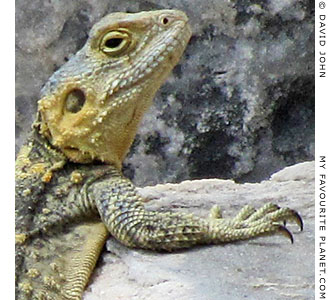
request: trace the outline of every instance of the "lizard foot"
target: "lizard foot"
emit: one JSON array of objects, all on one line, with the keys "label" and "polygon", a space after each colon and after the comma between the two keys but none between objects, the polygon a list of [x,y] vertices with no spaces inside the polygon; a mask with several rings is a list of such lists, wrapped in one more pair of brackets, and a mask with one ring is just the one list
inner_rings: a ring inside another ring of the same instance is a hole
[{"label": "lizard foot", "polygon": [[228,219],[216,218],[217,214],[213,214],[211,230],[212,239],[220,239],[221,242],[225,242],[249,239],[264,235],[270,235],[280,233],[288,237],[293,244],[293,234],[285,227],[286,221],[294,221],[303,231],[303,222],[301,216],[294,210],[287,208],[282,208],[277,205],[271,203],[270,202],[257,210],[248,205],[242,208],[242,209],[233,219]]}]

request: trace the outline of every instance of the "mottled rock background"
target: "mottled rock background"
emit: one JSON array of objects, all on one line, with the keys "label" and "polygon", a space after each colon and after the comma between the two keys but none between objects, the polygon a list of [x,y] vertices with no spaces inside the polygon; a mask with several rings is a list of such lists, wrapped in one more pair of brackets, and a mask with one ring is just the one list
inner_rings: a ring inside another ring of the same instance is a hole
[{"label": "mottled rock background", "polygon": [[313,159],[314,153],[314,2],[306,0],[270,0],[266,1],[240,0],[231,1],[207,0],[159,0],[155,1],[83,0],[68,1],[62,0],[16,0],[16,91],[17,149],[22,144],[34,118],[39,91],[46,79],[84,44],[92,24],[108,13],[116,11],[133,12],[152,9],[175,8],[184,10],[190,18],[193,31],[192,39],[180,63],[156,97],[155,104],[145,118],[131,152],[125,162],[125,173],[140,186],[166,182],[178,182],[184,179],[197,178],[233,178],[238,181],[259,181],[285,166],[298,162]]},{"label": "mottled rock background", "polygon": [[222,209],[224,217],[234,217],[242,207],[247,204],[259,207],[270,201],[278,204],[283,207],[290,207],[298,210],[304,221],[304,231],[300,232],[298,226],[288,221],[287,225],[294,235],[295,241],[293,245],[286,237],[279,235],[236,243],[198,247],[189,250],[172,253],[157,253],[148,251],[128,249],[113,239],[108,240],[107,249],[99,263],[85,294],[84,300],[118,299],[141,300],[169,300],[173,299],[188,300],[307,300],[314,299],[314,188],[314,162],[307,162],[289,167],[275,174],[268,180],[258,183],[237,184],[230,180],[209,179],[205,180],[185,181],[180,184],[158,185],[141,189],[140,193],[149,199],[148,207],[157,210],[169,210],[183,212],[190,212],[207,217],[212,205],[219,205]]}]

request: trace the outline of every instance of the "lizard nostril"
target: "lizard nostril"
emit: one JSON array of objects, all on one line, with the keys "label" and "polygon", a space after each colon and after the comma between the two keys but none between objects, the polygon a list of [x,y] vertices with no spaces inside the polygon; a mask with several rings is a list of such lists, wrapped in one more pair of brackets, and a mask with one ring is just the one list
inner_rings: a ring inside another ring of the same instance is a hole
[{"label": "lizard nostril", "polygon": [[162,24],[164,25],[168,24],[169,20],[167,17],[164,17],[162,20]]}]

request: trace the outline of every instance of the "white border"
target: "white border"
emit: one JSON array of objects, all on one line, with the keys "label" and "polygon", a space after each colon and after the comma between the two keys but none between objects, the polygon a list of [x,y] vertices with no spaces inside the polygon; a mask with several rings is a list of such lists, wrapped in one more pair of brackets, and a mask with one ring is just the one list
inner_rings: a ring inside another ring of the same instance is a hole
[{"label": "white border", "polygon": [[[316,140],[315,167],[316,165],[315,184],[315,299],[330,299],[330,284],[329,279],[330,265],[329,257],[330,259],[329,246],[330,241],[329,232],[330,220],[326,217],[320,216],[320,201],[325,195],[326,205],[326,215],[329,215],[329,205],[327,204],[329,195],[327,191],[329,189],[330,175],[329,171],[330,165],[330,121],[330,112],[329,108],[330,94],[330,18],[329,10],[330,6],[330,1],[322,0],[315,1],[315,103],[316,113],[315,123],[316,133],[315,138]],[[325,194],[320,190],[321,184],[320,179],[325,180]],[[325,254],[325,261],[320,261],[320,254],[321,248],[326,250],[321,254]],[[322,72],[320,62],[324,61],[325,77],[321,77]],[[320,226],[325,219],[326,223],[326,230],[320,230]],[[325,156],[325,165],[326,169],[322,168],[321,156]],[[326,273],[321,272],[325,265],[320,265],[320,262],[325,262]],[[325,28],[325,38],[320,29]],[[327,26],[321,28],[321,21]],[[325,236],[325,244],[320,244]],[[321,293],[324,288],[324,294]]]}]

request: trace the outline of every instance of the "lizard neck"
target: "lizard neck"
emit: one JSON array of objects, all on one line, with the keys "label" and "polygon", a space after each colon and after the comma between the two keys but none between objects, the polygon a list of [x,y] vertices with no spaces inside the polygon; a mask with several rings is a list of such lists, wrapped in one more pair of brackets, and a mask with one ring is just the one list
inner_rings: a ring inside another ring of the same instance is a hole
[{"label": "lizard neck", "polygon": [[35,177],[36,176],[42,178],[42,181],[46,182],[50,181],[52,176],[52,172],[58,169],[62,169],[65,164],[66,164],[67,160],[66,156],[53,146],[50,143],[46,138],[39,133],[38,127],[34,124],[30,136],[25,144],[21,148],[17,156],[15,168],[17,169],[15,173],[17,179],[23,179],[31,176]]}]

